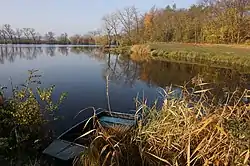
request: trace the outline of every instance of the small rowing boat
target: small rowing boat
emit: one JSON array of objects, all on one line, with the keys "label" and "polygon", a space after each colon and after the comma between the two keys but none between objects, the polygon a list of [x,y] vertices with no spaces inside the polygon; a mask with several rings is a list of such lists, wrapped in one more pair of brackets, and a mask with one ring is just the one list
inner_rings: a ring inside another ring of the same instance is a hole
[{"label": "small rowing boat", "polygon": [[[83,135],[94,128],[93,124],[93,118],[88,118],[75,125],[63,133],[48,146],[43,152],[43,154],[45,154],[54,158],[59,159],[65,161],[69,161],[80,155],[88,146],[91,142],[89,134],[83,137],[81,136]],[[101,113],[97,113],[95,117],[96,117],[101,125],[107,127],[115,125],[119,125],[123,126],[132,127],[136,125],[136,123],[135,116],[132,114],[104,111],[99,112]],[[82,138],[79,141],[78,138]]]}]

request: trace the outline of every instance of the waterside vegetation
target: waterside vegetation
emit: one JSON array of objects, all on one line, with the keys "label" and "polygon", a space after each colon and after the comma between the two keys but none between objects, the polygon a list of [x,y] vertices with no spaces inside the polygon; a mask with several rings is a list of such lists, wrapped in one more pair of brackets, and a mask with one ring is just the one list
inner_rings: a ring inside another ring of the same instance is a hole
[{"label": "waterside vegetation", "polygon": [[[0,30],[0,44],[4,45],[13,44],[84,44],[93,45],[97,44],[106,45],[117,44],[119,47],[106,50],[122,54],[127,54],[136,63],[132,64],[117,55],[115,63],[121,65],[121,71],[113,70],[109,55],[107,65],[111,76],[106,80],[122,79],[121,72],[128,74],[126,78],[132,84],[137,78],[159,84],[169,72],[170,64],[165,64],[169,67],[152,70],[158,60],[171,61],[200,64],[219,67],[231,68],[243,71],[250,71],[250,18],[250,0],[204,0],[185,9],[178,9],[175,4],[160,8],[153,7],[145,13],[141,13],[135,6],[128,7],[110,14],[103,17],[104,27],[100,30],[90,32],[86,35],[77,34],[70,37],[66,32],[57,37],[52,31],[42,35],[32,28],[14,29],[9,24],[4,24]],[[95,137],[86,152],[74,161],[79,165],[163,165],[207,165],[250,165],[250,122],[249,103],[245,102],[249,97],[249,90],[243,90],[230,83],[234,90],[223,87],[220,96],[215,96],[216,85],[205,82],[199,77],[192,80],[193,86],[190,92],[190,85],[181,87],[183,96],[179,99],[167,99],[167,96],[173,93],[171,88],[165,91],[165,101],[162,108],[148,107],[144,102],[136,101],[138,110],[135,115],[140,115],[143,119],[137,119],[138,124],[137,128],[123,128],[116,126],[107,131],[98,124],[93,132]],[[39,75],[34,71],[30,71],[30,76],[23,86],[18,88],[12,87],[12,96],[2,105],[4,88],[0,89],[0,157],[21,165],[20,161],[26,162],[31,160],[21,152],[38,153],[42,148],[43,142],[50,138],[48,132],[43,130],[43,126],[50,120],[54,120],[54,114],[65,97],[64,93],[55,104],[52,100],[54,86],[47,88],[34,88],[34,84],[40,84]],[[1,46],[0,62],[4,62],[8,57],[10,61],[14,61],[15,52],[24,55],[20,49],[11,49],[12,56],[8,56],[9,48]],[[217,69],[209,68],[213,75],[206,77],[218,79]],[[192,72],[189,66],[174,65],[188,72]],[[47,48],[45,53],[54,57],[53,49]],[[233,80],[234,72],[230,70],[228,82]],[[77,53],[83,51],[77,47],[71,50]],[[246,80],[238,80],[243,85],[248,87]],[[106,59],[98,53],[94,58]],[[67,55],[67,49],[60,49],[63,54]],[[43,53],[37,47],[33,52]],[[203,67],[203,74],[208,72]],[[133,67],[138,71],[134,72]],[[161,77],[156,76],[162,73]],[[223,78],[226,83],[227,78]]]},{"label": "waterside vegetation", "polygon": [[249,12],[250,8],[250,1],[246,0],[203,0],[198,3],[194,4],[187,8],[178,8],[175,4],[160,8],[152,7],[149,11],[142,13],[135,7],[128,7],[122,10],[116,11],[111,14],[105,16],[103,19],[106,30],[107,39],[111,41],[116,40],[120,45],[121,49],[111,49],[116,52],[130,54],[131,52],[128,46],[132,46],[132,53],[131,58],[138,60],[160,59],[161,60],[174,61],[203,64],[235,68],[249,68],[250,64],[249,57],[250,53],[249,40],[250,16]]},{"label": "waterside vegetation", "polygon": [[[138,121],[138,127],[128,129],[115,126],[112,131],[103,130],[102,126],[97,126],[95,137],[86,152],[75,161],[79,165],[132,165],[161,165],[202,165],[206,166],[211,165],[249,165],[250,143],[250,127],[249,104],[245,104],[241,99],[249,97],[249,90],[241,92],[237,90],[233,92],[225,92],[227,100],[223,105],[215,104],[210,95],[210,84],[202,82],[201,78],[193,79],[193,90],[191,94],[187,87],[182,87],[184,96],[180,99],[166,99],[163,106],[160,110],[155,107],[148,108],[143,101],[137,103],[140,108],[135,114],[143,118]],[[166,97],[174,92],[169,88],[164,94]]]},{"label": "waterside vegetation", "polygon": [[51,132],[46,129],[45,125],[51,121],[56,120],[55,112],[63,101],[67,94],[62,93],[57,101],[52,100],[52,96],[55,86],[44,88],[40,87],[41,82],[39,78],[41,77],[37,70],[30,70],[28,78],[21,86],[15,87],[11,84],[12,89],[11,89],[12,96],[7,98],[3,99],[5,88],[3,87],[1,88],[0,95],[3,100],[2,105],[0,105],[0,161],[3,162],[2,160],[6,160],[15,165],[22,165],[29,164],[34,161],[39,157],[39,153],[44,147],[53,135]]},{"label": "waterside vegetation", "polygon": [[187,63],[202,64],[217,67],[222,67],[235,69],[242,70],[242,69],[249,70],[250,66],[250,47],[245,46],[245,47],[236,46],[220,45],[207,45],[189,44],[171,43],[165,44],[167,43],[157,43],[153,44],[136,45],[132,46],[130,52],[131,50],[131,57],[133,60],[142,61],[153,60],[151,59],[158,60],[175,61]]},{"label": "waterside vegetation", "polygon": [[112,44],[125,45],[131,45],[149,42],[168,42],[191,43],[202,43],[225,44],[249,44],[250,36],[249,27],[250,29],[250,16],[249,12],[250,8],[250,2],[247,0],[202,0],[186,8],[179,8],[175,4],[163,6],[158,8],[154,6],[146,12],[139,11],[135,6],[129,6],[106,15],[102,18],[103,26],[96,30],[83,34],[77,34],[70,36],[65,32],[58,36],[56,36],[55,32],[50,31],[44,34],[39,33],[33,28],[28,27],[20,28],[15,28],[8,24],[3,24],[0,29],[0,43],[3,44],[99,44],[108,45]]},{"label": "waterside vegetation", "polygon": [[119,10],[107,15],[103,18],[104,24],[103,30],[104,29],[107,35],[109,35],[111,40],[117,40],[122,45],[131,45],[150,42],[168,42],[191,43],[202,43],[225,44],[245,44],[249,43],[249,37],[250,17],[249,12],[250,2],[247,0],[202,0],[195,4],[194,4],[187,8],[179,8],[174,4],[158,8],[154,6],[148,11],[143,13],[133,6]]}]

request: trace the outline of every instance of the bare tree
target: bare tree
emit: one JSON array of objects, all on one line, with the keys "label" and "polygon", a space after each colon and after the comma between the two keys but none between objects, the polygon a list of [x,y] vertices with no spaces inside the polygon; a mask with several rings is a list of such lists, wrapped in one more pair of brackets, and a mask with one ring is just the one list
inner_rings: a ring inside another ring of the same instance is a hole
[{"label": "bare tree", "polygon": [[68,44],[69,40],[68,38],[68,34],[67,33],[63,33],[64,40],[64,44]]},{"label": "bare tree", "polygon": [[37,43],[41,44],[42,35],[40,33],[36,33],[35,38],[35,39],[37,42]]},{"label": "bare tree", "polygon": [[36,33],[34,28],[23,28],[23,30],[22,31],[27,40],[30,42],[30,40],[34,40],[31,42],[36,43],[37,39],[36,41],[37,37],[35,36],[38,34]]},{"label": "bare tree", "polygon": [[19,45],[21,42],[21,38],[23,34],[23,30],[18,28],[17,28],[15,32],[16,36],[18,40]]},{"label": "bare tree", "polygon": [[133,6],[132,8],[131,6],[131,11],[133,15],[133,26],[135,27],[133,27],[135,30],[136,36],[138,37],[140,25],[140,15],[138,9]]},{"label": "bare tree", "polygon": [[111,34],[112,32],[112,28],[110,27],[105,26],[104,30],[105,30],[107,38],[107,40],[108,44],[107,42],[109,48],[110,48],[112,39]]},{"label": "bare tree", "polygon": [[118,18],[122,25],[122,29],[124,34],[127,36],[129,44],[132,44],[133,42],[133,33],[135,29],[135,33],[136,37],[138,36],[139,32],[139,22],[140,24],[139,14],[138,10],[133,6],[131,7],[127,7],[123,9],[125,10],[119,11],[118,12]]},{"label": "bare tree", "polygon": [[68,34],[67,33],[63,33],[56,39],[62,44],[68,44],[69,43]]},{"label": "bare tree", "polygon": [[30,40],[31,37],[30,32],[30,28],[23,28],[23,30],[22,30],[24,35],[28,41],[29,40]]},{"label": "bare tree", "polygon": [[119,22],[119,17],[117,13],[112,13],[112,14],[104,16],[103,19],[105,28],[110,30],[110,35],[114,36],[114,39],[117,43],[118,39],[118,35],[120,30],[121,24],[120,20]]},{"label": "bare tree", "polygon": [[46,33],[45,36],[46,40],[50,43],[48,44],[52,44],[55,40],[55,34],[54,33],[50,31],[51,32]]},{"label": "bare tree", "polygon": [[77,34],[75,35],[70,37],[70,40],[72,44],[76,44],[76,45],[81,43],[82,38],[81,35]]},{"label": "bare tree", "polygon": [[4,24],[3,27],[3,29],[6,33],[8,37],[8,39],[10,39],[12,44],[13,42],[14,44],[14,39],[13,41],[14,36],[14,32],[12,28],[11,29],[11,25],[7,24]]},{"label": "bare tree", "polygon": [[2,41],[3,39],[4,44],[6,44],[7,40],[7,36],[5,31],[1,29],[0,30],[0,37]]},{"label": "bare tree", "polygon": [[30,28],[29,32],[32,38],[34,43],[37,43],[36,37],[36,33],[34,28]]},{"label": "bare tree", "polygon": [[87,33],[91,36],[91,38],[95,39],[94,40],[96,46],[97,44],[97,36],[98,38],[101,34],[101,30],[94,30],[96,31],[91,31]]}]

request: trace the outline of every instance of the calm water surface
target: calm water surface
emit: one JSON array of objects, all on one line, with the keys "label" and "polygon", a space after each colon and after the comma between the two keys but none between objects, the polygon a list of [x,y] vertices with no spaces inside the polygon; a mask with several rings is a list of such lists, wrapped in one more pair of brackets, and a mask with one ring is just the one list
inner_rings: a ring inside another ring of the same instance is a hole
[{"label": "calm water surface", "polygon": [[[126,60],[122,60],[121,57],[104,55],[99,52],[92,52],[69,48],[53,47],[1,47],[0,52],[0,85],[6,86],[10,86],[10,77],[15,85],[21,84],[27,78],[28,70],[33,69],[38,69],[42,76],[41,80],[44,87],[54,84],[56,86],[54,98],[57,98],[61,92],[67,92],[68,96],[57,114],[62,116],[63,120],[56,122],[55,127],[57,134],[61,132],[85,117],[90,115],[92,112],[91,110],[83,112],[77,119],[73,119],[76,114],[82,109],[91,106],[98,108],[107,108],[106,85],[107,85],[106,76],[109,75],[108,90],[111,108],[116,111],[121,112],[127,112],[136,108],[134,101],[137,96],[145,96],[148,100],[149,104],[158,98],[157,85],[151,85],[142,80],[138,77],[138,65]],[[10,87],[9,89],[6,94],[10,94]]]},{"label": "calm water surface", "polygon": [[[243,88],[248,88],[250,80],[249,74],[241,74],[235,70],[212,68],[208,66],[201,66],[167,62],[155,61],[140,63],[133,62],[125,56],[107,55],[93,49],[64,47],[34,47],[18,47],[0,47],[0,85],[10,87],[10,76],[15,85],[21,84],[27,77],[28,70],[33,69],[38,69],[43,76],[41,80],[44,87],[54,84],[56,87],[54,97],[58,97],[60,93],[67,92],[68,96],[63,104],[57,114],[63,117],[63,119],[54,123],[53,127],[58,134],[79,121],[83,118],[88,116],[92,113],[90,110],[82,113],[78,118],[74,119],[74,116],[82,109],[91,106],[98,108],[107,108],[107,77],[108,79],[108,91],[112,110],[120,112],[127,112],[136,108],[134,101],[136,97],[147,99],[148,106],[158,99],[161,102],[161,96],[158,91],[160,87],[164,88],[171,85],[181,85],[185,82],[189,81],[195,76],[202,75],[205,81],[216,83],[215,92],[219,94],[224,88],[233,89],[239,86]],[[10,94],[9,89],[6,94]]]}]

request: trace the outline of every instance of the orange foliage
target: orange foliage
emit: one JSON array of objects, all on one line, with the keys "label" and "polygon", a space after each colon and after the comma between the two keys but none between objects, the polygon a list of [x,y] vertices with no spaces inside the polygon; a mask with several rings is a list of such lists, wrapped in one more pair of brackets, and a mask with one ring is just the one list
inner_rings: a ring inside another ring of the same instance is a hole
[{"label": "orange foliage", "polygon": [[145,16],[144,21],[144,25],[147,29],[148,28],[152,27],[152,23],[153,15],[150,13],[146,13]]}]

